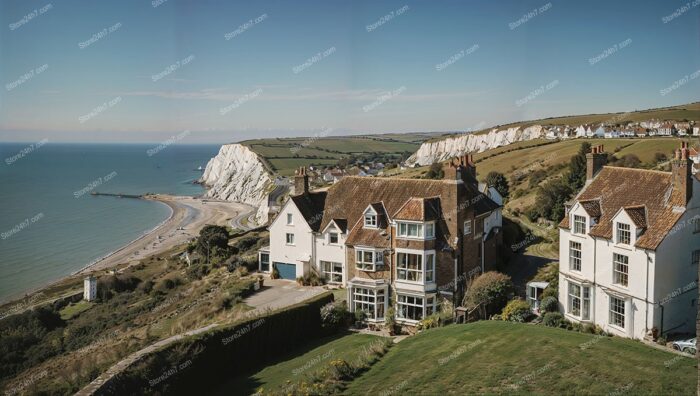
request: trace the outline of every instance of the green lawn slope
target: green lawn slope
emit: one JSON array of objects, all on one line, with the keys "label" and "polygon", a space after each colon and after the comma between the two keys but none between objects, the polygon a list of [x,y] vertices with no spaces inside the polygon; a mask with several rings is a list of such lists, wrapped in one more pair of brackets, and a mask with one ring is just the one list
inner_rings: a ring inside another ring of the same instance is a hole
[{"label": "green lawn slope", "polygon": [[657,394],[696,394],[697,372],[697,360],[658,350],[633,340],[602,337],[536,325],[494,321],[484,321],[465,325],[455,325],[427,331],[403,341],[394,347],[364,374],[352,382],[345,393],[352,395],[401,394],[459,395],[468,394],[593,394],[597,395],[616,394]]}]

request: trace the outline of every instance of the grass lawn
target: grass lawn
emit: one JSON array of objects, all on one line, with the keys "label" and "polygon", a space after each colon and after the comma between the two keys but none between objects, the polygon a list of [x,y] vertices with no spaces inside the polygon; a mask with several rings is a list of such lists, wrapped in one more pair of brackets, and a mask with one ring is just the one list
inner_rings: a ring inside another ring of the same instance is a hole
[{"label": "grass lawn", "polygon": [[494,321],[484,321],[465,325],[455,325],[423,332],[396,345],[377,363],[350,384],[345,394],[357,395],[378,394],[388,391],[394,394],[511,394],[608,394],[612,392],[631,394],[696,394],[697,360],[657,350],[632,340],[603,337],[534,325]]},{"label": "grass lawn", "polygon": [[59,312],[61,319],[68,320],[73,318],[77,316],[81,313],[91,308],[94,304],[94,303],[83,300],[76,303],[71,303],[65,307]]},{"label": "grass lawn", "polygon": [[343,334],[321,339],[300,347],[258,372],[251,375],[245,375],[237,377],[225,383],[213,393],[230,395],[232,390],[235,390],[235,394],[251,394],[261,387],[268,393],[278,393],[285,384],[302,380],[306,376],[327,367],[331,360],[342,359],[350,362],[358,357],[361,352],[374,342],[382,338],[365,334]]}]

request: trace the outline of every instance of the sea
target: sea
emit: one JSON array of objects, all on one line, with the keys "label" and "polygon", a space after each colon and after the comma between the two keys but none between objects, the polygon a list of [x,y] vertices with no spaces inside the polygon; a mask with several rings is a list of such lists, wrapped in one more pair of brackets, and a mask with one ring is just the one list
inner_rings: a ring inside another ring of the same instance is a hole
[{"label": "sea", "polygon": [[74,272],[114,251],[153,229],[170,216],[172,210],[162,203],[144,200],[92,195],[92,192],[140,195],[150,193],[196,196],[204,192],[203,187],[192,182],[200,178],[208,160],[217,154],[219,145],[176,145],[165,146],[138,144],[62,144],[43,141],[32,143],[0,143],[0,256],[0,302],[21,297],[29,291],[50,283]]}]

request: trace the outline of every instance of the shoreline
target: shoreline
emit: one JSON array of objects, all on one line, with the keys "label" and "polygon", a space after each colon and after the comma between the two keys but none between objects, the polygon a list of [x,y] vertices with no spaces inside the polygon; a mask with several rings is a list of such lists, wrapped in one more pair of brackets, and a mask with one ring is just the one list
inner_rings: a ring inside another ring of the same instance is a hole
[{"label": "shoreline", "polygon": [[79,274],[90,268],[128,248],[132,245],[154,233],[164,226],[173,219],[176,209],[174,205],[169,202],[156,199],[151,199],[151,200],[165,205],[171,210],[167,218],[159,223],[151,229],[143,233],[138,237],[128,242],[124,245],[94,260],[82,268],[75,271],[69,275],[72,276]]},{"label": "shoreline", "polygon": [[[221,201],[205,199],[200,196],[179,196],[164,194],[154,194],[141,198],[164,204],[171,209],[170,215],[153,228],[115,250],[102,256],[81,268],[40,286],[29,288],[19,294],[0,299],[0,306],[8,306],[7,309],[20,304],[47,289],[77,277],[111,269],[121,264],[131,264],[161,253],[187,242],[198,235],[199,231],[207,224],[228,225],[230,220],[247,211],[247,205],[236,202]],[[49,299],[38,298],[19,311],[11,314],[19,313],[34,306],[45,303],[55,296],[45,296]]]}]

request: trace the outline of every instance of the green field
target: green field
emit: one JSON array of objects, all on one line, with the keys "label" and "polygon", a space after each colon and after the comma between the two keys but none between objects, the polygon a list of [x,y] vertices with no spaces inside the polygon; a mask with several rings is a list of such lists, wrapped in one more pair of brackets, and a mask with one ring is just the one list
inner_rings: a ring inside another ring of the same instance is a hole
[{"label": "green field", "polygon": [[291,176],[299,166],[320,165],[336,165],[339,159],[351,156],[362,157],[370,157],[375,154],[382,155],[386,158],[400,159],[402,155],[415,152],[423,142],[436,134],[409,133],[407,134],[394,134],[363,136],[338,136],[287,138],[264,139],[250,140],[241,142],[262,157],[273,167],[273,171],[283,176]]},{"label": "green field", "polygon": [[455,325],[423,332],[396,345],[377,363],[350,384],[345,393],[352,395],[373,395],[388,392],[392,394],[552,394],[631,394],[695,394],[697,381],[697,360],[658,350],[633,340],[603,337],[534,325],[495,321],[484,321],[465,325]]},{"label": "green field", "polygon": [[231,394],[231,390],[236,390],[235,394],[251,394],[262,387],[266,393],[278,394],[284,394],[283,389],[286,384],[298,381],[327,367],[332,360],[343,359],[349,362],[355,360],[363,350],[367,349],[374,342],[379,341],[381,337],[364,334],[352,334],[331,337],[318,340],[278,359],[277,363],[271,365],[256,373],[235,378],[221,386],[216,394],[227,395]]},{"label": "green field", "polygon": [[69,320],[77,316],[81,313],[91,308],[95,304],[84,300],[82,300],[76,303],[71,303],[65,307],[59,312],[61,319],[65,320]]}]

